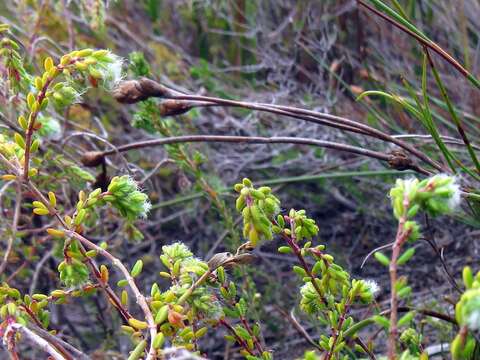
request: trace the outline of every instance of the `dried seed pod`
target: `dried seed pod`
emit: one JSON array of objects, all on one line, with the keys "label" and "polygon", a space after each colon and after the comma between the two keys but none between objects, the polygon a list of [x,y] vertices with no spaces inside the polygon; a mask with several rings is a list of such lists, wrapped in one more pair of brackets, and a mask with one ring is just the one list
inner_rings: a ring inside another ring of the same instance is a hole
[{"label": "dried seed pod", "polygon": [[113,96],[119,103],[130,104],[145,100],[150,97],[168,98],[174,96],[175,92],[156,82],[147,78],[142,78],[138,80],[123,81],[117,86],[113,92]]},{"label": "dried seed pod", "polygon": [[183,114],[187,112],[193,108],[194,106],[185,101],[180,100],[168,99],[163,101],[159,104],[159,108],[160,114],[163,117],[174,116]]},{"label": "dried seed pod", "polygon": [[391,168],[402,171],[411,169],[415,169],[415,165],[413,161],[404,150],[395,150],[390,153],[390,159],[388,160],[388,164],[389,164]]},{"label": "dried seed pod", "polygon": [[81,159],[82,164],[87,167],[95,167],[100,165],[104,163],[105,159],[103,153],[99,151],[89,151],[84,154]]}]

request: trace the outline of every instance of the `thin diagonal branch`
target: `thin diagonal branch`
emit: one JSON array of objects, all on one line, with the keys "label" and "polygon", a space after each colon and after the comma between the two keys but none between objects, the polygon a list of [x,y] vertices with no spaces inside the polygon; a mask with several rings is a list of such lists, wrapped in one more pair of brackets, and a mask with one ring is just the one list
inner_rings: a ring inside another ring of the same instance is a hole
[{"label": "thin diagonal branch", "polygon": [[[380,152],[350,145],[328,141],[304,138],[288,137],[270,137],[248,136],[210,135],[185,135],[137,142],[120,146],[113,150],[108,150],[101,152],[94,151],[86,153],[81,161],[87,166],[93,166],[99,164],[104,157],[117,153],[144,148],[178,143],[195,142],[243,143],[258,144],[270,144],[283,143],[308,145],[348,152],[359,155],[368,157],[387,162],[395,168],[395,160],[397,157],[396,153],[389,154],[384,152]],[[411,163],[408,167],[400,169],[403,170],[409,168],[425,175],[430,175],[430,172]]]},{"label": "thin diagonal branch", "polygon": [[[233,143],[269,144],[280,143],[300,144],[316,146],[338,150],[349,152],[373,158],[384,161],[388,161],[391,157],[384,153],[350,145],[327,141],[304,138],[288,137],[278,137],[238,136],[216,135],[185,135],[137,142],[117,147],[118,151],[123,152],[136,149],[177,143],[196,142],[210,142]],[[102,153],[104,156],[116,154],[116,150],[108,150]]]},{"label": "thin diagonal branch", "polygon": [[64,360],[66,359],[62,354],[57,351],[57,349],[47,341],[30,330],[26,327],[18,323],[12,323],[8,325],[8,326],[5,332],[5,337],[7,334],[19,332],[44,351],[48,353],[53,359],[58,360]]},{"label": "thin diagonal branch", "polygon": [[341,117],[309,110],[288,106],[240,101],[213,97],[185,94],[181,93],[153,80],[146,78],[122,82],[115,90],[113,94],[117,101],[121,103],[130,104],[135,103],[153,97],[169,99],[160,104],[160,110],[164,116],[169,116],[184,113],[197,106],[214,106],[237,107],[253,110],[267,112],[303,120],[347,131],[358,133],[381,140],[385,142],[394,144],[428,164],[439,171],[447,171],[442,165],[433,160],[413,146],[381,131],[365,124]]},{"label": "thin diagonal branch", "polygon": [[418,42],[434,51],[450,64],[476,87],[480,89],[480,81],[463,66],[454,58],[443,49],[437,44],[425,36],[420,35],[388,16],[376,9],[372,6],[367,4],[364,0],[356,0],[359,4],[386,21],[417,40]]}]

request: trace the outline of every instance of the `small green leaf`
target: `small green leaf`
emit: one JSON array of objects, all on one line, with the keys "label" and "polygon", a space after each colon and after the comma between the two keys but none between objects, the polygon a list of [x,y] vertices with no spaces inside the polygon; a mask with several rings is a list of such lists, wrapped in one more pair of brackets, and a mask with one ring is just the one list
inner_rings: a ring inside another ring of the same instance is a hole
[{"label": "small green leaf", "polygon": [[142,272],[143,268],[143,262],[140,258],[135,264],[132,269],[131,272],[132,277],[136,277]]}]

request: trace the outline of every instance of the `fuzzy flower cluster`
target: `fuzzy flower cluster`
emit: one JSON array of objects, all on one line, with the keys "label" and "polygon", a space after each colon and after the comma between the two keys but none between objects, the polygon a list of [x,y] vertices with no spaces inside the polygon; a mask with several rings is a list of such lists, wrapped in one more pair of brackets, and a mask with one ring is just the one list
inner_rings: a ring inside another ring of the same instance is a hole
[{"label": "fuzzy flower cluster", "polygon": [[178,242],[173,244],[164,246],[162,248],[163,254],[159,257],[164,265],[173,272],[173,275],[179,278],[179,286],[186,289],[190,287],[196,279],[208,271],[208,264],[205,262],[193,256],[193,254],[186,245],[180,242]]},{"label": "fuzzy flower cluster", "polygon": [[74,258],[72,258],[67,261],[65,260],[59,264],[58,269],[60,276],[61,281],[69,288],[73,288],[84,284],[88,281],[89,277],[89,271],[85,264],[79,260]]},{"label": "fuzzy flower cluster", "polygon": [[462,276],[464,285],[466,290],[462,295],[456,305],[455,310],[455,317],[459,327],[466,327],[471,333],[466,335],[459,332],[451,344],[451,353],[454,360],[472,358],[472,355],[476,346],[476,342],[473,335],[479,333],[480,329],[480,271],[474,276],[471,267],[467,266],[463,269]]},{"label": "fuzzy flower cluster", "polygon": [[109,51],[104,51],[101,53],[97,52],[97,56],[93,57],[98,61],[90,65],[88,69],[90,75],[95,78],[101,80],[102,84],[106,89],[110,90],[118,84],[122,79],[122,73],[123,59]]},{"label": "fuzzy flower cluster", "polygon": [[369,280],[363,280],[365,287],[365,288],[371,296],[373,300],[380,292],[380,287],[376,281],[371,279],[367,279]]},{"label": "fuzzy flower cluster", "polygon": [[461,325],[466,325],[470,331],[480,331],[480,288],[473,288],[467,290],[462,296],[460,300],[456,305],[455,313],[457,322]]},{"label": "fuzzy flower cluster", "polygon": [[138,184],[130,177],[128,175],[113,177],[108,188],[108,195],[104,196],[103,199],[108,202],[118,210],[122,216],[126,217],[128,220],[133,221],[140,217],[146,217],[151,207],[151,204],[147,195],[138,189]]},{"label": "fuzzy flower cluster", "polygon": [[311,282],[306,282],[300,289],[301,299],[300,303],[300,307],[305,313],[310,314],[314,314],[318,313],[325,308],[325,305],[323,304],[316,291],[315,288]]},{"label": "fuzzy flower cluster", "polygon": [[170,245],[166,245],[162,247],[162,254],[161,258],[162,262],[166,262],[173,261],[174,262],[178,260],[182,260],[193,256],[193,254],[188,247],[184,244],[180,242],[177,242]]},{"label": "fuzzy flower cluster", "polygon": [[[365,304],[368,304],[372,302],[378,293],[380,289],[377,283],[372,280],[359,280],[353,279],[349,285],[344,286],[344,290],[349,289],[347,295],[345,292],[341,295],[347,296],[353,301],[358,301]],[[301,297],[300,306],[303,311],[308,314],[315,314],[325,309],[325,304],[321,301],[315,288],[311,282],[307,282],[301,287],[300,291]],[[325,292],[324,294],[327,298],[335,295],[326,287],[321,287]]]},{"label": "fuzzy flower cluster", "polygon": [[358,301],[362,303],[367,304],[372,303],[378,293],[380,289],[378,285],[375,281],[371,280],[353,279],[351,283],[351,287],[348,295],[352,301]]},{"label": "fuzzy flower cluster", "polygon": [[[406,180],[398,179],[395,187],[391,189],[390,195],[395,217],[398,219],[403,216],[412,217],[421,209],[434,216],[446,214],[453,212],[459,205],[461,200],[460,195],[460,188],[455,177],[443,174],[439,174],[421,181],[415,178]],[[408,208],[405,207],[405,200],[408,200]]]},{"label": "fuzzy flower cluster", "polygon": [[54,107],[58,110],[74,104],[80,103],[82,98],[83,91],[78,90],[78,86],[73,83],[67,83],[61,82],[56,84],[53,88],[54,92],[52,94],[50,98]]},{"label": "fuzzy flower cluster", "polygon": [[408,350],[408,354],[411,355],[411,358],[418,359],[421,351],[422,336],[419,334],[412,328],[408,328],[403,331],[400,337],[400,340]]},{"label": "fuzzy flower cluster", "polygon": [[[193,284],[196,280],[206,272],[209,268],[207,263],[195,257],[185,244],[178,242],[170,245],[166,245],[162,247],[162,253],[160,259],[164,265],[169,271],[171,275],[179,280],[176,284],[169,289],[178,297],[181,297]],[[211,319],[217,319],[223,314],[221,306],[216,296],[208,285],[202,285],[197,287],[188,300],[189,304],[194,307],[196,311],[200,311],[206,315]]]},{"label": "fuzzy flower cluster", "polygon": [[100,50],[85,49],[74,51],[62,57],[60,64],[67,81],[56,83],[48,94],[55,107],[58,109],[80,102],[82,96],[86,89],[85,85],[79,82],[76,77],[71,76],[74,72],[78,72],[89,79],[90,84],[94,86],[101,85],[108,90],[113,89],[122,79],[122,73],[123,59],[107,50]]}]

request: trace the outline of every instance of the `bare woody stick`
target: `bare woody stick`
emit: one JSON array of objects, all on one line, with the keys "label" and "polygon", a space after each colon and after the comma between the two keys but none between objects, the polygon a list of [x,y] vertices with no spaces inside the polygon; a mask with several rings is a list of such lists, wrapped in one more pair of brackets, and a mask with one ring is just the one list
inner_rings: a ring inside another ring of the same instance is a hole
[{"label": "bare woody stick", "polygon": [[[254,110],[267,112],[295,118],[365,135],[371,137],[396,145],[428,164],[437,170],[443,172],[447,171],[442,165],[433,160],[413,146],[368,125],[338,116],[318,112],[294,107],[232,100],[219,98],[185,94],[181,93],[155,81],[147,78],[141,78],[137,80],[123,81],[115,90],[113,95],[118,102],[128,104],[132,104],[153,97],[165,99],[177,100],[177,103],[169,101],[160,106],[166,116],[175,114],[175,106],[177,106],[177,114],[183,113],[194,107],[201,106],[215,106],[238,107]],[[187,102],[182,103],[182,100]]]},{"label": "bare woody stick", "polygon": [[403,152],[399,151],[389,153],[379,152],[359,147],[333,142],[306,138],[286,137],[230,136],[220,135],[185,135],[137,142],[120,146],[114,150],[100,151],[93,151],[85,153],[81,160],[84,166],[96,166],[102,163],[105,156],[113,155],[118,152],[124,152],[144,148],[178,143],[195,142],[213,142],[226,143],[265,144],[288,143],[293,144],[308,145],[348,152],[388,162],[391,167],[400,170],[405,170],[410,169],[426,175],[430,174],[428,171],[416,165]]}]

